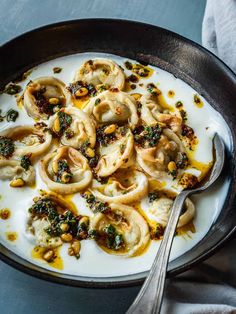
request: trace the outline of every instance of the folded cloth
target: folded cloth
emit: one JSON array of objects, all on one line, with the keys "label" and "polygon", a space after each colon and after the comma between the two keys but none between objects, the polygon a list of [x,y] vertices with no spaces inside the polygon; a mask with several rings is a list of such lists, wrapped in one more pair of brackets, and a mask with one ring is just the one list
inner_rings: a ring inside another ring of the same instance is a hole
[{"label": "folded cloth", "polygon": [[215,54],[221,59],[236,73],[236,0],[208,0],[206,6],[202,29],[202,42],[203,46],[204,46]]},{"label": "folded cloth", "polygon": [[235,248],[236,234],[217,254],[216,254],[205,262],[200,264],[189,271],[172,279],[167,280],[164,299],[161,314],[236,314],[236,253]]}]

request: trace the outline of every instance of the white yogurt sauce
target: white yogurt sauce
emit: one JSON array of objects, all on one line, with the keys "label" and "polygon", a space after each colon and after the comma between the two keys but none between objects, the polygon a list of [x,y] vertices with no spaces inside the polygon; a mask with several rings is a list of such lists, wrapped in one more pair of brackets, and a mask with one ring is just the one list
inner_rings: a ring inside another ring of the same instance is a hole
[{"label": "white yogurt sauce", "polygon": [[[198,161],[206,163],[212,161],[212,137],[216,131],[220,134],[228,148],[231,149],[230,133],[228,127],[222,117],[201,97],[204,104],[202,108],[198,108],[193,102],[193,97],[196,92],[188,85],[181,80],[176,78],[171,74],[158,68],[150,66],[154,71],[153,75],[149,78],[141,80],[145,85],[149,82],[158,83],[158,87],[162,92],[167,103],[174,106],[177,101],[182,101],[188,117],[187,124],[193,128],[199,141],[194,157]],[[160,241],[153,241],[147,251],[139,257],[126,258],[109,255],[99,248],[93,240],[81,241],[81,258],[77,260],[67,254],[68,245],[64,244],[60,252],[64,265],[64,269],[56,271],[74,275],[100,277],[107,277],[128,275],[146,271],[150,268]],[[49,264],[41,260],[33,259],[31,255],[34,244],[32,237],[25,233],[28,209],[32,204],[33,197],[38,196],[38,190],[43,189],[47,191],[47,187],[42,181],[38,173],[38,168],[36,165],[37,179],[37,189],[27,187],[18,189],[9,188],[9,181],[0,181],[0,209],[5,207],[11,209],[11,217],[7,220],[0,219],[0,241],[5,246],[27,260],[46,268],[55,271]],[[196,215],[193,221],[197,232],[175,237],[170,257],[171,261],[189,250],[201,240],[208,231],[221,210],[226,197],[230,182],[225,180],[224,182],[219,182],[206,192],[193,197],[196,208]],[[35,68],[27,79],[19,85],[24,89],[29,80],[33,80],[41,76],[54,76],[62,80],[67,85],[71,82],[76,71],[85,60],[102,57],[112,59],[123,67],[126,60],[118,56],[99,53],[82,53],[56,59],[42,64]],[[0,131],[9,127],[26,124],[31,124],[35,123],[26,113],[24,109],[18,109],[20,114],[15,123],[0,122]],[[15,96],[1,94],[0,101],[2,112],[6,112],[10,108],[16,108]],[[76,205],[79,213],[83,215],[92,215],[80,195],[75,195],[72,200]],[[6,232],[16,232],[18,236],[16,241],[11,242],[6,239]],[[53,67],[60,67],[64,69],[58,74],[53,73]],[[173,98],[168,97],[168,90],[173,90],[175,94]],[[144,93],[144,89],[140,87],[130,93],[139,92]],[[126,70],[127,75],[132,73]]]}]

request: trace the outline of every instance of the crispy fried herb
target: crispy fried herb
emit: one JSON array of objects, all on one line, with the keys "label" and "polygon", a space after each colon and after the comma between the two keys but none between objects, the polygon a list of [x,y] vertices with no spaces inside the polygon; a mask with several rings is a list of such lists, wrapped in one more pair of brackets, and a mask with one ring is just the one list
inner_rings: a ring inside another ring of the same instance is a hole
[{"label": "crispy fried herb", "polygon": [[158,96],[160,93],[160,92],[157,88],[153,83],[149,83],[148,85],[147,83],[147,91],[154,96]]},{"label": "crispy fried herb", "polygon": [[53,69],[53,73],[56,74],[60,73],[62,70],[62,68],[60,67],[54,67]]},{"label": "crispy fried herb", "polygon": [[104,131],[106,127],[107,126],[104,126],[97,128],[96,133],[96,138],[98,143],[103,146],[107,146],[108,144],[116,139],[116,136],[114,132],[110,134],[105,134]]},{"label": "crispy fried herb", "polygon": [[110,211],[110,207],[109,207],[108,203],[104,203],[99,201],[93,194],[86,193],[81,196],[85,198],[87,203],[89,207],[94,213],[99,212],[105,213],[109,211]]},{"label": "crispy fried herb", "polygon": [[60,134],[63,134],[67,128],[71,125],[72,121],[72,117],[68,114],[62,111],[59,111],[57,114],[59,119],[60,129]]},{"label": "crispy fried herb", "polygon": [[178,174],[177,169],[175,169],[171,171],[168,171],[168,175],[169,174],[172,176],[173,180],[176,179],[177,175]]},{"label": "crispy fried herb", "polygon": [[19,114],[16,110],[12,109],[10,109],[6,114],[6,118],[7,122],[13,121],[14,122],[15,122],[19,115]]},{"label": "crispy fried herb", "polygon": [[201,102],[201,101],[200,97],[196,94],[194,96],[194,101],[196,104],[200,104]]},{"label": "crispy fried herb", "polygon": [[185,121],[187,120],[187,112],[184,110],[182,109],[179,111],[184,122]]},{"label": "crispy fried herb", "polygon": [[0,136],[0,155],[1,155],[6,158],[7,158],[11,157],[14,151],[15,147],[14,148],[14,143],[12,139],[6,137]]},{"label": "crispy fried herb", "polygon": [[90,148],[90,143],[91,142],[87,141],[79,148],[81,152],[88,160],[89,164],[91,168],[95,168],[98,162],[99,158],[96,154],[92,157],[89,156],[87,152],[87,149]]},{"label": "crispy fried herb", "polygon": [[185,124],[183,125],[182,126],[182,135],[187,137],[190,138],[194,135],[194,132],[192,128]]},{"label": "crispy fried herb", "polygon": [[128,70],[132,70],[133,66],[131,62],[127,61],[125,62],[125,66]]},{"label": "crispy fried herb", "polygon": [[67,139],[71,139],[74,135],[74,133],[71,129],[67,129],[65,132],[65,136]]},{"label": "crispy fried herb", "polygon": [[182,108],[183,107],[183,103],[181,101],[177,101],[175,105],[176,108]]},{"label": "crispy fried herb", "polygon": [[57,203],[48,197],[44,197],[37,200],[35,202],[29,209],[29,211],[33,217],[36,216],[40,219],[44,218],[48,219],[50,223],[49,227],[44,230],[52,237],[59,236],[65,232],[61,226],[66,224],[67,228],[66,233],[70,233],[73,237],[80,240],[88,238],[88,237],[92,238],[92,235],[89,236],[88,231],[89,227],[89,223],[87,224],[81,223],[83,216],[76,216],[69,210],[65,210],[64,214],[59,214],[57,207],[58,207]]},{"label": "crispy fried herb", "polygon": [[139,77],[133,74],[131,74],[131,75],[127,77],[127,80],[130,82],[134,83],[138,83],[139,81]]},{"label": "crispy fried herb", "polygon": [[98,97],[95,102],[95,106],[97,106],[101,101],[100,97],[99,99]]},{"label": "crispy fried herb", "polygon": [[164,233],[164,229],[161,224],[157,224],[155,228],[151,228],[151,232],[150,235],[152,240],[156,240],[160,239],[161,235],[162,237]]},{"label": "crispy fried herb", "polygon": [[155,200],[159,198],[159,196],[158,192],[150,192],[148,195],[149,202],[151,203],[155,201]]},{"label": "crispy fried herb", "polygon": [[159,124],[154,125],[156,126],[140,126],[134,129],[133,133],[134,135],[134,139],[136,144],[141,146],[142,147],[152,147],[156,146],[161,136],[162,130],[162,129]]},{"label": "crispy fried herb", "polygon": [[58,216],[56,204],[49,198],[39,198],[29,209],[29,214],[30,212],[33,216],[37,216],[41,218],[46,217],[48,217],[50,221],[51,220],[52,220]]},{"label": "crispy fried herb", "polygon": [[4,121],[5,116],[2,116],[1,113],[2,115],[2,110],[0,109],[0,122]]},{"label": "crispy fried herb", "polygon": [[96,89],[93,84],[87,84],[82,81],[77,81],[77,82],[69,84],[70,85],[66,88],[72,93],[70,94],[75,95],[76,91],[83,87],[87,89],[88,91],[89,96],[90,96],[94,97],[97,93]]},{"label": "crispy fried herb", "polygon": [[53,108],[55,107],[54,105],[49,103],[48,99],[44,96],[45,91],[46,93],[46,89],[47,88],[43,87],[38,90],[34,91],[33,95],[35,98],[37,108],[38,106],[39,113],[43,113],[49,115],[49,116],[54,114]]},{"label": "crispy fried herb", "polygon": [[178,152],[177,157],[175,162],[177,167],[177,168],[182,169],[186,168],[188,164],[188,158],[186,154],[187,153],[182,152]]},{"label": "crispy fried herb", "polygon": [[22,157],[20,163],[21,167],[22,167],[26,170],[28,170],[31,165],[30,156],[31,155],[26,155]]},{"label": "crispy fried herb", "polygon": [[[58,171],[56,175],[57,177],[57,182],[64,183],[66,183],[70,182],[70,181],[73,176],[73,175],[68,164],[66,160],[63,159],[58,161]],[[65,176],[64,178],[63,180],[63,176]],[[65,181],[66,178],[66,182]]]},{"label": "crispy fried herb", "polygon": [[3,92],[10,95],[14,95],[17,94],[22,91],[22,87],[19,85],[13,83],[9,83],[11,84],[8,84],[5,88]]},{"label": "crispy fried herb", "polygon": [[118,250],[122,248],[125,245],[123,236],[117,232],[116,228],[112,225],[110,224],[104,228],[103,231],[105,233],[106,237],[106,242],[107,246],[109,249]]}]

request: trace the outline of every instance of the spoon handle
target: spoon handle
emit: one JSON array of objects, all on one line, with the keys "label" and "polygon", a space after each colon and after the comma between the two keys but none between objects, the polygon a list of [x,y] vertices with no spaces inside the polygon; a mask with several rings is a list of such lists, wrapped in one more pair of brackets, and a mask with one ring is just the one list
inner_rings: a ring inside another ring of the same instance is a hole
[{"label": "spoon handle", "polygon": [[167,225],[164,234],[160,247],[157,253],[149,274],[146,279],[138,295],[126,314],[130,314],[135,313],[155,314],[159,313],[161,308],[164,288],[167,268],[171,248],[176,229],[183,205],[188,193],[184,191],[177,196],[174,202]]}]

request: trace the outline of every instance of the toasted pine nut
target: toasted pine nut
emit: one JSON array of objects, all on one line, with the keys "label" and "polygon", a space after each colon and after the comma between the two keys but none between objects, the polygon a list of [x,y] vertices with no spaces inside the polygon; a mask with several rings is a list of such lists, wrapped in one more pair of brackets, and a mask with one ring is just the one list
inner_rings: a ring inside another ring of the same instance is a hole
[{"label": "toasted pine nut", "polygon": [[105,134],[110,134],[114,132],[115,132],[116,128],[116,125],[114,124],[110,124],[112,125],[107,126],[104,131]]},{"label": "toasted pine nut", "polygon": [[59,99],[55,97],[51,97],[53,98],[49,98],[49,100],[48,100],[50,104],[55,105],[57,105],[59,103]]},{"label": "toasted pine nut", "polygon": [[78,97],[82,97],[87,95],[88,93],[88,89],[84,87],[79,88],[75,93],[75,96]]},{"label": "toasted pine nut", "polygon": [[73,238],[71,234],[69,233],[65,233],[61,235],[61,239],[65,242],[71,242]]},{"label": "toasted pine nut", "polygon": [[10,186],[13,187],[21,187],[25,185],[25,183],[23,179],[22,178],[19,178],[15,179],[10,182]]},{"label": "toasted pine nut", "polygon": [[168,163],[168,167],[167,165],[169,171],[171,172],[176,170],[177,169],[176,165],[174,161],[172,161]]},{"label": "toasted pine nut", "polygon": [[95,153],[93,149],[89,147],[86,149],[86,155],[91,158],[93,158],[95,155]]}]

